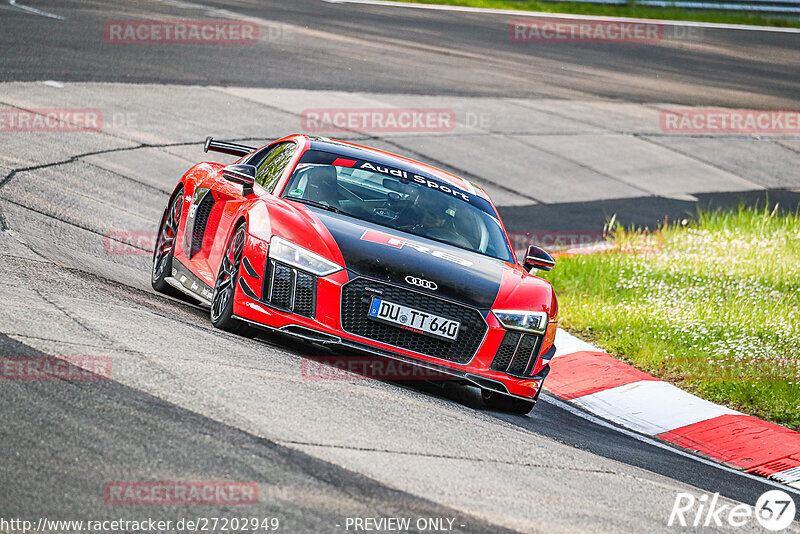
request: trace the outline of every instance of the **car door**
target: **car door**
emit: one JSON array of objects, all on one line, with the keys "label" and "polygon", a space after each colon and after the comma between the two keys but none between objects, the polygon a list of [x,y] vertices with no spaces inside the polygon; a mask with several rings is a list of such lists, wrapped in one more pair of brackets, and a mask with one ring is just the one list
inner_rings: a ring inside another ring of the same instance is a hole
[{"label": "car door", "polygon": [[254,165],[257,169],[256,184],[254,188],[254,194],[247,197],[242,197],[242,187],[223,178],[221,174],[195,191],[188,214],[184,250],[191,263],[192,270],[212,287],[235,223],[247,205],[257,200],[268,198],[297,149],[296,143],[290,141],[275,144],[258,151],[240,163]]}]

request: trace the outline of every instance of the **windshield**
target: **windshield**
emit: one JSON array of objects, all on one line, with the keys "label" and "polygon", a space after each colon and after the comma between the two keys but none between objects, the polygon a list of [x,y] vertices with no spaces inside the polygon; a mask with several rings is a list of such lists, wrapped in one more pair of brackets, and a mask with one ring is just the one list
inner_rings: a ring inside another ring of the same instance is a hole
[{"label": "windshield", "polygon": [[[360,219],[513,263],[512,256],[499,221],[486,211],[491,205],[485,200],[428,177],[362,160],[345,159],[332,154],[309,150],[304,156],[283,191],[282,197],[342,213]],[[333,163],[318,163],[327,160]]]}]

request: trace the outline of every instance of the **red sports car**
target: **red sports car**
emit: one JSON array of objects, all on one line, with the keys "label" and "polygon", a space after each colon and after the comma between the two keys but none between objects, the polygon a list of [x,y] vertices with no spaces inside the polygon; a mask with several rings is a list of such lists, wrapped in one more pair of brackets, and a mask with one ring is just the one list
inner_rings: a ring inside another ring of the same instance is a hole
[{"label": "red sports car", "polygon": [[181,178],[163,214],[153,260],[152,285],[158,291],[175,295],[186,294],[209,306],[213,326],[247,335],[259,328],[280,332],[325,345],[401,361],[480,388],[487,407],[527,414],[537,401],[553,355],[558,308],[551,284],[528,272],[533,269],[551,270],[554,258],[532,245],[519,265],[497,210],[481,188],[452,174],[401,156],[347,142],[294,134],[259,149],[208,139],[204,148],[240,157],[236,164],[199,163]]}]

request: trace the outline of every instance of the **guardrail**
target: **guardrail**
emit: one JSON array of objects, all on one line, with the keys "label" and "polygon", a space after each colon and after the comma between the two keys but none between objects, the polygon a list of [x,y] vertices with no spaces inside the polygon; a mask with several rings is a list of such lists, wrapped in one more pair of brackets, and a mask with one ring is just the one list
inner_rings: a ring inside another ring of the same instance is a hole
[{"label": "guardrail", "polygon": [[729,1],[723,2],[699,0],[637,0],[633,1],[625,0],[568,0],[575,2],[601,4],[626,5],[634,5],[654,7],[671,7],[691,9],[713,9],[731,11],[754,12],[763,12],[787,14],[800,14],[800,0],[749,0],[745,2]]}]

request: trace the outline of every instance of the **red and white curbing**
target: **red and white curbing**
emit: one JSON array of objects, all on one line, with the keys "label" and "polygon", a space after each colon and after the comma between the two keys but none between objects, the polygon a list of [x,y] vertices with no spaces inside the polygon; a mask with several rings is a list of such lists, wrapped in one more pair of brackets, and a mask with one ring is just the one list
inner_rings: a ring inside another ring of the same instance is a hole
[{"label": "red and white curbing", "polygon": [[800,433],[788,429],[701,399],[646,373],[642,372],[560,329],[556,338],[557,352],[550,364],[551,371],[545,384],[546,389],[561,399],[568,401],[598,416],[633,430],[671,443],[745,472],[763,476],[781,483],[800,489]]}]

